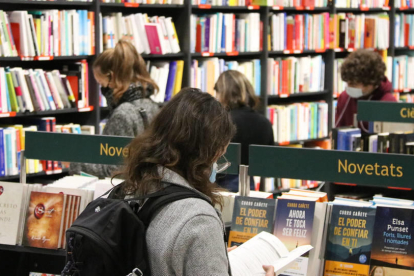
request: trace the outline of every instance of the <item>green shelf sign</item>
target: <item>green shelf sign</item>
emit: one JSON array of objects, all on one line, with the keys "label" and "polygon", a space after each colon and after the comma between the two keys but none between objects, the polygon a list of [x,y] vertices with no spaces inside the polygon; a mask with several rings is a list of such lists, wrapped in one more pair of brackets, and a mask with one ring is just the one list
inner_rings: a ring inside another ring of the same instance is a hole
[{"label": "green shelf sign", "polygon": [[366,186],[397,187],[404,188],[414,188],[414,156],[389,154],[358,152],[325,150],[264,146],[250,146],[249,151],[249,175],[256,176],[311,180],[326,181],[355,184],[360,184]]},{"label": "green shelf sign", "polygon": [[[123,163],[123,159],[128,155],[128,150],[127,145],[131,142],[132,138],[128,137],[93,135],[59,133],[41,132],[26,132],[25,137],[25,157],[28,159],[35,159],[59,161],[86,163],[104,164],[113,165],[118,165]],[[225,155],[226,158],[231,162],[231,166],[226,171],[227,174],[238,174],[241,157],[241,144],[230,144]]]},{"label": "green shelf sign", "polygon": [[368,121],[391,122],[410,123],[414,123],[414,103],[400,103],[390,102],[368,101],[358,101],[358,108],[357,117],[358,121]]}]

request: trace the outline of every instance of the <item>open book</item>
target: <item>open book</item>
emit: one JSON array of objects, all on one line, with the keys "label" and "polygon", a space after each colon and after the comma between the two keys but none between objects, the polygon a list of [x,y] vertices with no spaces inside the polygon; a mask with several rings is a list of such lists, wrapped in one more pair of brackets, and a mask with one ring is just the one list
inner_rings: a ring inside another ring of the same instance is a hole
[{"label": "open book", "polygon": [[273,265],[275,269],[275,272],[279,271],[281,272],[289,267],[290,264],[296,259],[312,249],[312,245],[307,245],[301,246],[289,252],[283,243],[275,236],[266,232],[262,232],[256,236],[229,253],[229,259],[232,272],[232,275],[237,276],[265,275],[262,265]]}]

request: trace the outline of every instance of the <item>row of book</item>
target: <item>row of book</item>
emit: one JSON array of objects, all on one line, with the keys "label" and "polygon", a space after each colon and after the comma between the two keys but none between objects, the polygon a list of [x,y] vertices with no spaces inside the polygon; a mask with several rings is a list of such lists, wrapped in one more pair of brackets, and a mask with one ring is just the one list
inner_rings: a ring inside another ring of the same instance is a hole
[{"label": "row of book", "polygon": [[322,56],[318,55],[319,56],[295,58],[297,57],[291,57],[283,59],[279,58],[275,59],[268,59],[267,71],[268,77],[268,95],[277,95],[284,97],[293,94],[304,92],[309,92],[324,91],[324,80],[325,64],[322,58]]},{"label": "row of book", "polygon": [[199,53],[207,52],[214,53],[218,53],[225,52],[229,53],[234,52],[257,52],[261,50],[262,39],[261,32],[262,26],[259,13],[239,14],[234,14],[230,13],[226,14],[220,13],[209,15],[191,15],[191,51]]},{"label": "row of book", "polygon": [[330,44],[330,48],[338,48],[355,49],[359,48],[380,49],[387,49],[389,46],[389,35],[390,31],[389,16],[387,13],[375,14],[362,14],[340,13],[338,14],[331,15],[329,28],[330,28],[331,39]]},{"label": "row of book", "polygon": [[282,144],[291,141],[314,139],[328,137],[328,104],[324,102],[312,102],[310,103],[297,103],[289,105],[272,105],[267,108],[267,116],[273,127],[274,136],[275,142]]},{"label": "row of book", "polygon": [[152,99],[156,102],[160,103],[168,101],[181,90],[184,65],[184,60],[176,60],[178,61],[164,62],[148,62],[147,66],[148,65],[151,78],[158,84],[159,90],[156,94],[152,95]]},{"label": "row of book", "polygon": [[410,56],[396,56],[392,58],[392,66],[393,74],[392,83],[394,91],[399,92],[405,91],[409,90],[414,89],[414,81],[413,77],[414,71],[414,57]]},{"label": "row of book", "polygon": [[105,16],[100,15],[102,24],[101,34],[102,40],[102,49],[114,48],[117,42],[121,39],[129,40],[136,48],[139,53],[143,54],[161,54],[176,53],[180,52],[180,47],[174,23],[171,17],[157,16],[150,17],[146,14],[141,13],[124,15],[121,13],[115,13]]},{"label": "row of book", "polygon": [[327,7],[329,1],[327,0],[268,0],[268,6],[287,7],[310,7],[308,8],[315,7]]},{"label": "row of book", "polygon": [[192,5],[203,5],[222,6],[244,6],[252,4],[252,1],[250,0],[206,0],[193,0],[191,1]]},{"label": "row of book", "polygon": [[410,0],[406,1],[407,0],[398,0],[394,2],[394,6],[397,8],[405,9],[412,8],[414,7],[414,2]]},{"label": "row of book", "polygon": [[[127,3],[146,4],[171,4],[182,5],[184,4],[184,0],[101,0],[102,3],[122,3],[126,4]],[[91,1],[93,0],[89,0]]]},{"label": "row of book", "polygon": [[94,30],[94,13],[86,10],[48,10],[46,11],[14,11],[6,13],[0,10],[0,19],[2,28],[0,28],[1,52],[1,56],[43,57],[58,56],[87,55],[91,55],[95,54]]},{"label": "row of book", "polygon": [[[7,230],[0,238],[0,243],[13,245],[17,244],[26,246],[51,249],[65,248],[66,244],[65,232],[71,225],[77,217],[85,208],[89,202],[98,197],[111,188],[111,179],[106,179],[100,180],[96,177],[90,176],[70,176],[58,180],[53,183],[44,186],[41,184],[20,184],[4,182],[0,182],[0,189],[3,195],[0,199],[3,214],[7,214],[7,220],[0,221],[0,229]],[[119,180],[114,179],[113,184],[120,184]]]},{"label": "row of book", "polygon": [[30,69],[26,70],[21,68],[0,67],[0,112],[4,113],[13,112],[25,112],[57,110],[72,108],[83,108],[89,106],[89,95],[87,69],[88,65],[85,61],[77,64],[66,65],[62,71],[54,70],[50,72],[46,72],[41,69]]},{"label": "row of book", "polygon": [[363,1],[355,0],[335,0],[335,7],[338,8],[380,8],[389,7],[389,0],[361,0]]},{"label": "row of book", "polygon": [[272,14],[270,18],[270,50],[274,51],[293,50],[297,50],[301,51],[306,50],[320,50],[329,48],[329,13],[315,14],[294,14],[292,15],[284,13],[279,13],[275,14]]},{"label": "row of book", "polygon": [[261,92],[261,67],[260,60],[257,59],[249,61],[244,62],[232,61],[226,61],[222,59],[214,58],[207,58],[209,59],[197,60],[193,60],[191,70],[191,87],[198,88],[205,92],[215,95],[214,85],[222,72],[229,70],[235,70],[239,71],[245,75],[252,85],[255,91],[255,94],[259,96]]},{"label": "row of book", "polygon": [[[333,149],[353,151],[359,151],[383,153],[406,154],[414,155],[414,132],[405,132],[401,131],[393,132],[369,133],[361,133],[361,130],[357,128],[339,128],[337,129],[333,129],[332,136],[332,143]],[[374,129],[377,126],[373,126]]]},{"label": "row of book", "polygon": [[[0,127],[0,176],[7,176],[18,175],[20,172],[21,162],[20,164],[21,153],[25,148],[25,133],[28,131],[43,131],[64,133],[87,134],[95,134],[95,130],[94,126],[86,125],[71,124],[57,125],[55,117],[46,117],[42,118],[33,118],[25,120],[24,124],[6,126]],[[31,174],[38,173],[44,171],[47,173],[58,173],[62,171],[62,168],[58,162],[33,160],[26,160],[26,173]]]},{"label": "row of book", "polygon": [[414,103],[414,95],[410,94],[394,93],[393,94],[394,96],[398,102],[409,103]]},{"label": "row of book", "polygon": [[410,14],[404,14],[400,13],[402,14],[396,14],[395,17],[395,47],[413,47],[414,45],[413,29],[414,27],[414,15]]},{"label": "row of book", "polygon": [[[232,251],[229,255],[232,271],[238,275],[253,275],[252,271],[258,270],[265,260],[277,265],[281,262],[280,255],[286,255],[285,259],[291,259],[291,264],[280,267],[279,274],[285,275],[331,276],[350,275],[410,275],[412,271],[411,260],[413,256],[411,240],[411,229],[414,225],[412,218],[414,214],[414,201],[383,197],[379,195],[366,202],[338,197],[332,202],[327,202],[326,194],[318,192],[304,191],[292,189],[289,193],[285,193],[276,200],[269,198],[240,197],[236,195],[229,195],[229,204],[233,203],[232,208],[231,230],[229,237],[229,246],[239,246],[236,250],[245,249],[237,255],[241,260],[234,259]],[[294,258],[289,256],[298,251],[302,252]],[[306,247],[310,250],[308,254],[303,254]],[[281,252],[279,256],[273,256],[274,252]],[[275,237],[277,238],[275,242],[269,242]],[[245,268],[242,263],[250,263]],[[248,249],[243,246],[248,244]],[[240,269],[248,271],[244,273]]]}]

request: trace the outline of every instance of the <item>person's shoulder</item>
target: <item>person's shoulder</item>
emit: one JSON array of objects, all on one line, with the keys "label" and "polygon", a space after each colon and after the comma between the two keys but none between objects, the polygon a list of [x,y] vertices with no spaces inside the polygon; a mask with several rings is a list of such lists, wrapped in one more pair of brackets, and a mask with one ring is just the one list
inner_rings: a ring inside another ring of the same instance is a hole
[{"label": "person's shoulder", "polygon": [[338,104],[339,106],[342,102],[343,103],[349,99],[351,97],[345,92],[347,91],[344,91],[339,95],[338,100]]},{"label": "person's shoulder", "polygon": [[380,101],[393,102],[397,102],[396,98],[390,93],[385,93],[381,99],[380,100]]}]

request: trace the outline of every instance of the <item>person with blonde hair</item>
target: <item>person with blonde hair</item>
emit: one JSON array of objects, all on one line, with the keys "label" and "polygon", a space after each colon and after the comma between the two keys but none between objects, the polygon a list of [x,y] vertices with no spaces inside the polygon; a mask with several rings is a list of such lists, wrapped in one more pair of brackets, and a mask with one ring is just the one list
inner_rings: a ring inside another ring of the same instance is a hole
[{"label": "person with blonde hair", "polygon": [[[248,149],[250,144],[261,145],[274,145],[274,139],[272,126],[267,118],[260,114],[256,111],[260,103],[259,99],[256,95],[253,87],[245,75],[238,71],[233,70],[229,70],[222,73],[219,77],[215,85],[216,97],[230,113],[233,122],[236,126],[236,133],[231,142],[241,144],[241,163],[248,166]],[[217,178],[217,183],[227,189],[234,192],[238,192],[238,176],[225,175]],[[251,189],[254,190],[254,185],[253,178],[251,178]]]},{"label": "person with blonde hair", "polygon": [[[100,84],[102,95],[106,98],[109,109],[109,115],[108,120],[103,131],[103,135],[122,136],[134,137],[142,133],[147,125],[159,111],[158,105],[149,98],[158,90],[157,84],[151,79],[146,67],[145,63],[142,57],[131,43],[121,39],[117,44],[114,49],[108,49],[98,56],[93,65],[93,71],[96,81]],[[119,166],[95,164],[87,164],[71,163],[70,170],[77,173],[81,171],[102,177],[111,176],[112,173],[119,170]]]}]

